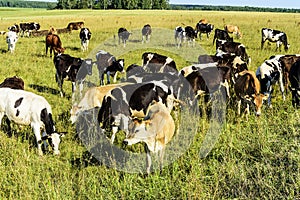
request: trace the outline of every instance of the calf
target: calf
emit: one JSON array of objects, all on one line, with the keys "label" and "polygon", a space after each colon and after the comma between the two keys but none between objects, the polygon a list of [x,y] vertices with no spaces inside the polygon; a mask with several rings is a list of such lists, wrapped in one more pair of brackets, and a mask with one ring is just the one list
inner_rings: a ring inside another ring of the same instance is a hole
[{"label": "calf", "polygon": [[260,93],[260,83],[255,74],[253,71],[249,71],[245,70],[246,71],[241,72],[234,85],[234,88],[238,103],[238,115],[242,114],[241,113],[241,106],[242,102],[246,104],[246,110],[245,108],[246,116],[246,118],[250,111],[249,108],[250,104],[255,106],[255,112],[256,116],[260,116],[261,114],[261,109],[263,104],[263,100],[267,100],[268,96]]},{"label": "calf", "polygon": [[[41,147],[42,141],[48,139],[49,142],[53,149],[53,154],[59,154],[59,146],[61,134],[57,133],[55,129],[54,123],[52,117],[52,112],[51,107],[44,97],[37,95],[33,93],[21,90],[16,90],[8,88],[0,88],[0,125],[4,115],[6,115],[9,120],[21,125],[30,125],[32,128],[36,138],[38,149],[39,156],[43,154]],[[41,138],[40,130],[42,127],[45,131]]]},{"label": "calf", "polygon": [[102,104],[102,101],[104,97],[108,92],[117,87],[118,87],[129,84],[131,83],[122,83],[120,84],[111,84],[106,86],[92,87],[87,90],[84,96],[80,101],[78,104],[74,104],[71,109],[70,114],[71,115],[70,120],[73,123],[71,124],[75,123],[79,115],[83,112],[90,109],[95,108],[100,108]]},{"label": "calf", "polygon": [[6,41],[8,45],[8,50],[10,53],[14,53],[16,44],[18,40],[18,38],[17,33],[13,31],[9,31],[7,34],[6,39]]},{"label": "calf", "polygon": [[293,106],[298,108],[300,105],[299,96],[300,98],[300,60],[299,58],[291,67],[290,72],[288,78],[289,76],[290,85],[290,89],[292,93],[292,104]]},{"label": "calf", "polygon": [[73,57],[67,54],[59,54],[54,57],[54,63],[56,70],[56,81],[58,84],[60,91],[61,97],[65,96],[64,95],[63,86],[62,88],[64,79],[68,80],[72,82],[72,99],[74,99],[74,95],[76,90],[76,81],[80,83],[79,84],[80,90],[79,89],[80,95],[83,88],[83,83],[87,75],[91,75],[92,73],[92,66],[93,64],[92,59],[86,59],[84,60],[80,58]]},{"label": "calf", "polygon": [[232,33],[235,34],[238,39],[242,38],[242,34],[238,26],[232,25],[225,25],[224,28],[224,30],[228,32],[228,33]]},{"label": "calf", "polygon": [[91,33],[89,29],[87,28],[82,28],[80,32],[79,36],[81,40],[81,47],[83,52],[84,52],[88,50],[89,41],[91,37]]},{"label": "calf", "polygon": [[122,42],[124,47],[126,47],[126,43],[129,38],[129,37],[131,34],[132,33],[128,32],[126,28],[119,28],[118,31],[119,44],[119,46],[122,40]]},{"label": "calf", "polygon": [[197,30],[193,30],[195,29],[190,26],[186,26],[185,29],[185,34],[186,40],[187,40],[189,45],[192,44],[192,46],[195,46],[195,38],[197,38]]},{"label": "calf", "polygon": [[216,47],[217,53],[226,54],[233,54],[237,56],[240,56],[244,62],[245,61],[249,66],[251,61],[251,60],[246,51],[246,46],[240,43],[234,42],[230,42],[217,40],[216,45]]},{"label": "calf", "polygon": [[214,28],[214,25],[207,23],[205,24],[201,23],[197,23],[196,25],[196,29],[199,34],[200,41],[201,39],[201,34],[204,33],[207,35],[207,39],[208,39],[211,33]]},{"label": "calf", "polygon": [[47,57],[48,48],[50,48],[50,57],[52,57],[52,51],[54,51],[54,54],[63,53],[64,53],[65,49],[65,48],[62,47],[62,43],[58,35],[50,33],[46,36],[46,55]]},{"label": "calf", "polygon": [[215,29],[215,32],[213,40],[213,46],[214,44],[216,39],[220,40],[224,40],[229,42],[233,42],[233,38],[229,36],[228,32],[224,30],[219,29]]},{"label": "calf", "polygon": [[146,42],[147,44],[150,40],[151,35],[152,31],[151,26],[148,24],[146,24],[142,29],[142,42],[143,44],[145,40]]},{"label": "calf", "polygon": [[142,56],[143,63],[143,67],[146,72],[151,72],[153,73],[162,72],[166,73],[173,72],[177,73],[178,71],[176,67],[176,63],[175,62],[172,58],[156,53],[149,52],[145,52]]},{"label": "calf", "polygon": [[175,45],[179,48],[181,46],[185,39],[186,33],[184,28],[180,26],[177,26],[174,31],[174,33]]},{"label": "calf", "polygon": [[20,23],[20,32],[21,36],[24,36],[24,34],[27,34],[28,38],[29,36],[31,31],[36,30],[34,31],[38,31],[40,28],[40,24],[35,22],[31,22],[27,23]]},{"label": "calf", "polygon": [[67,29],[70,31],[75,30],[81,30],[79,29],[83,28],[84,24],[85,23],[81,21],[79,22],[71,22],[67,25]]},{"label": "calf", "polygon": [[149,175],[151,168],[151,160],[150,151],[155,153],[160,152],[160,171],[162,171],[163,163],[163,157],[166,145],[170,142],[174,134],[175,130],[175,124],[173,119],[165,105],[160,102],[153,102],[149,107],[147,113],[148,113],[146,117],[148,119],[144,121],[135,120],[130,124],[129,133],[126,137],[126,139],[122,142],[126,145],[132,145],[141,142],[145,142],[145,148],[147,156],[147,166],[146,171]]},{"label": "calf", "polygon": [[114,77],[113,81],[115,84],[117,77],[117,72],[124,72],[124,59],[119,59],[117,60],[114,56],[107,52],[102,50],[101,50],[97,52],[96,57],[97,69],[98,67],[100,81],[100,85],[104,85],[104,74],[108,75],[107,76],[107,84],[110,84],[110,76],[112,76]]},{"label": "calf", "polygon": [[259,67],[258,68],[256,72],[256,75],[260,82],[261,88],[261,93],[267,95],[268,95],[268,106],[271,107],[271,96],[273,92],[273,86],[277,81],[279,84],[282,95],[284,101],[285,99],[284,89],[283,80],[283,76],[281,64],[279,60],[275,58],[272,59],[266,60],[265,60],[263,64]]},{"label": "calf", "polygon": [[262,36],[261,45],[261,49],[263,49],[264,44],[267,40],[271,42],[276,42],[276,52],[279,48],[279,51],[281,46],[283,43],[285,51],[287,51],[288,50],[290,45],[288,43],[287,37],[286,33],[283,32],[278,30],[275,30],[267,28],[262,28],[261,32]]},{"label": "calf", "polygon": [[12,76],[14,77],[9,77],[5,79],[1,84],[0,82],[0,88],[4,88],[19,89],[24,90],[24,81],[20,78],[16,76]]}]

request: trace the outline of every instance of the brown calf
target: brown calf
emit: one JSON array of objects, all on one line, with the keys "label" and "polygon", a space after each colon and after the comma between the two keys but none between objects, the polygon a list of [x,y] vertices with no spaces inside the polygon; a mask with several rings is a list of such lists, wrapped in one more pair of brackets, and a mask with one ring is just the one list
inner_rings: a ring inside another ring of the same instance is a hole
[{"label": "brown calf", "polygon": [[238,39],[239,38],[242,38],[242,34],[238,26],[232,25],[225,25],[224,27],[224,31],[225,29],[228,33],[232,33],[236,35]]},{"label": "brown calf", "polygon": [[46,56],[47,54],[49,46],[50,48],[50,57],[52,57],[52,49],[54,52],[54,54],[60,53],[64,53],[65,49],[65,48],[62,47],[62,43],[58,35],[49,33],[46,37]]},{"label": "brown calf", "polygon": [[79,29],[83,28],[84,24],[84,22],[70,22],[67,27],[67,28],[69,31],[76,30],[81,30]]}]

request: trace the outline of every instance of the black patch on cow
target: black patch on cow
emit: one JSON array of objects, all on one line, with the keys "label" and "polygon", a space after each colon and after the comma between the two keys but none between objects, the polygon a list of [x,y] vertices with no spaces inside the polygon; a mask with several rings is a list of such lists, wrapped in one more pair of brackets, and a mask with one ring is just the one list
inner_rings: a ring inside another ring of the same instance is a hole
[{"label": "black patch on cow", "polygon": [[19,116],[20,112],[17,108],[16,116]]},{"label": "black patch on cow", "polygon": [[15,108],[19,107],[22,102],[23,98],[23,97],[19,98],[15,103],[14,108]]},{"label": "black patch on cow", "polygon": [[41,110],[41,115],[40,113],[41,120],[45,125],[46,132],[49,136],[50,135],[54,132],[54,123],[52,118],[52,114],[50,112],[49,114],[46,108],[45,108]]}]

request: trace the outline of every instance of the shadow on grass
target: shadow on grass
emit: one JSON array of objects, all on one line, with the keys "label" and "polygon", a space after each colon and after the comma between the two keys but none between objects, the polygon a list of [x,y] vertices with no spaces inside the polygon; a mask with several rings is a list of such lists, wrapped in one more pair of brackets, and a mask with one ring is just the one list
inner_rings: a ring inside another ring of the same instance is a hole
[{"label": "shadow on grass", "polygon": [[78,47],[74,47],[66,46],[67,47],[63,47],[67,50],[78,51],[82,49]]},{"label": "shadow on grass", "polygon": [[[43,86],[34,84],[30,84],[29,87],[34,89],[38,91],[39,92],[44,93],[48,93],[56,95],[60,95],[60,91],[56,89],[48,87],[49,86]],[[65,97],[69,99],[72,97],[70,95],[66,95],[65,93]]]}]

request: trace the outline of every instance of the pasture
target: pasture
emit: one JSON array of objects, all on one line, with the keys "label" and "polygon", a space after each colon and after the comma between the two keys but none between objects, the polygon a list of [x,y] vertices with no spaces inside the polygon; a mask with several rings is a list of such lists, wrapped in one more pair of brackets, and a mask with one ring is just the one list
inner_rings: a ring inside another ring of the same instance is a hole
[{"label": "pasture", "polygon": [[[206,134],[214,124],[210,124],[206,118],[196,119],[185,119],[186,123],[196,123],[198,127],[185,128],[180,134],[187,135],[196,130],[190,145],[185,152],[163,169],[162,174],[157,171],[147,177],[137,173],[129,173],[105,166],[91,157],[86,148],[77,136],[76,127],[69,122],[71,103],[71,83],[66,81],[63,86],[67,96],[61,99],[55,77],[55,69],[52,58],[45,55],[45,37],[19,37],[14,54],[6,53],[7,45],[4,36],[0,36],[0,80],[16,75],[25,80],[25,89],[45,97],[52,107],[53,116],[57,130],[69,132],[62,140],[60,147],[61,156],[46,155],[38,156],[33,133],[29,127],[13,126],[14,136],[8,139],[3,121],[0,133],[0,199],[235,199],[300,199],[300,154],[299,111],[293,108],[291,102],[291,93],[288,92],[286,102],[282,100],[278,87],[274,89],[273,108],[263,107],[262,116],[256,117],[252,112],[248,121],[236,115],[236,105],[226,109],[226,120],[223,124],[215,144],[206,157],[201,158],[199,153]],[[217,28],[223,29],[224,24],[237,24],[243,33],[243,38],[234,40],[245,44],[252,61],[250,69],[254,70],[273,54],[286,54],[282,48],[282,52],[275,52],[275,44],[265,44],[264,50],[260,50],[261,28],[265,27],[282,30],[287,34],[290,47],[288,54],[300,53],[300,39],[299,30],[300,14],[287,13],[266,13],[201,11],[127,10],[76,10],[4,9],[0,9],[0,32],[15,23],[36,21],[41,24],[41,30],[47,30],[52,26],[56,28],[65,28],[70,21],[83,21],[92,33],[88,52],[82,52],[79,37],[79,31],[59,35],[66,53],[76,57],[87,58],[101,48],[125,59],[125,67],[133,63],[140,64],[142,52],[153,51],[173,57],[179,69],[196,61],[200,54],[215,54],[215,48],[212,44],[213,35],[207,40],[206,35],[202,35],[202,41],[196,40],[197,45],[193,47],[184,46],[180,50],[174,46],[173,31],[175,27],[183,24],[194,26],[200,19],[205,18]],[[132,34],[126,47],[118,44],[117,33],[118,27],[126,27]],[[150,44],[141,44],[141,28],[148,23],[154,28]],[[99,84],[98,71],[94,67],[93,76],[88,79],[93,84]],[[125,78],[125,74],[120,74],[119,79]],[[139,146],[134,150],[139,152]]]}]

